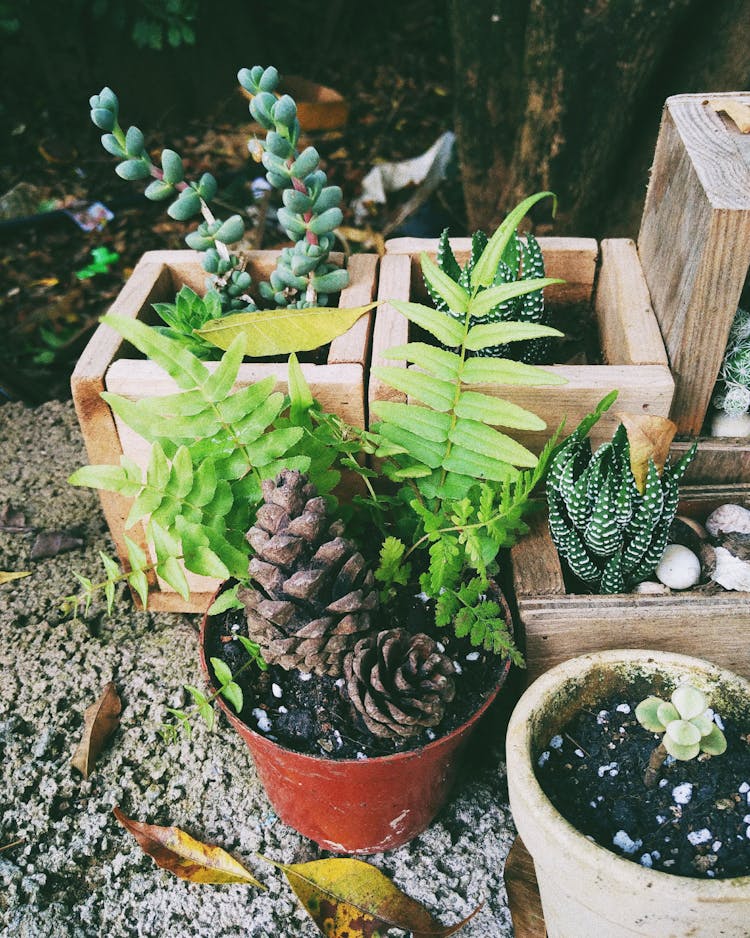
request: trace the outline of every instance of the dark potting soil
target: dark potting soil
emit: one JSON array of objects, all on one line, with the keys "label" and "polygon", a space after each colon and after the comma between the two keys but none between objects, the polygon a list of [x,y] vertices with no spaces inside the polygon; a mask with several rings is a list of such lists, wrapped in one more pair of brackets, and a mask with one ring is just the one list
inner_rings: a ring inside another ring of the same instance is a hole
[{"label": "dark potting soil", "polygon": [[667,758],[655,788],[645,788],[643,776],[649,757],[660,739],[640,726],[633,713],[639,700],[625,700],[620,696],[603,701],[599,712],[582,711],[538,754],[536,773],[543,791],[561,814],[578,830],[614,853],[649,868],[681,876],[703,878],[727,878],[750,874],[750,733],[747,726],[740,727],[727,719],[723,725],[729,748],[719,757],[700,756],[686,763]]},{"label": "dark potting soil", "polygon": [[[477,711],[505,671],[506,663],[497,656],[472,646],[467,639],[459,639],[453,634],[435,627],[426,605],[415,597],[407,613],[408,621],[400,624],[414,633],[425,632],[441,644],[456,666],[455,684],[456,694],[440,724],[407,740],[392,741],[372,736],[349,703],[344,680],[270,666],[266,672],[252,665],[235,677],[243,692],[243,708],[239,716],[250,728],[294,751],[334,759],[361,759],[407,751],[421,747],[455,729]],[[206,659],[217,657],[223,659],[234,674],[248,661],[248,653],[237,639],[238,635],[248,635],[244,610],[232,610],[210,618],[206,630]]]}]

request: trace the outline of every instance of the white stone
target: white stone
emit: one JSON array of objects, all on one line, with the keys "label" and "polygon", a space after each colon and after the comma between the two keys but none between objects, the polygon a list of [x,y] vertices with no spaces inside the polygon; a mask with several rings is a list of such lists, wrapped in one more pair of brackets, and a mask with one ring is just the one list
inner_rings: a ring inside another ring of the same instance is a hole
[{"label": "white stone", "polygon": [[666,595],[670,593],[669,587],[662,583],[651,581],[644,581],[637,584],[632,592],[643,595],[653,595],[657,594]]},{"label": "white stone", "polygon": [[609,716],[609,712],[605,710],[600,710],[597,716],[597,724],[602,725],[608,722]]},{"label": "white stone", "polygon": [[464,657],[468,661],[477,661],[480,656],[479,652],[475,651],[469,653]]},{"label": "white stone", "polygon": [[634,854],[642,845],[642,839],[634,840],[624,831],[620,829],[614,836],[612,841],[613,845],[619,848],[626,854]]},{"label": "white stone", "polygon": [[653,860],[650,854],[646,853],[641,856],[640,861],[641,865],[647,868],[653,868]]},{"label": "white stone", "polygon": [[691,845],[696,846],[707,842],[712,839],[713,836],[710,830],[704,828],[699,830],[688,833],[687,838]]},{"label": "white stone", "polygon": [[560,735],[555,735],[550,739],[549,746],[554,749],[558,750],[562,747],[563,743],[563,737]]},{"label": "white stone", "polygon": [[722,846],[722,842],[718,840],[717,840],[713,842],[712,847],[712,852],[716,853],[720,850]]},{"label": "white stone", "polygon": [[750,533],[750,511],[741,505],[728,503],[720,506],[712,512],[706,520],[706,528],[713,537],[721,533]]},{"label": "white stone", "polygon": [[613,762],[608,764],[598,767],[597,771],[600,778],[604,777],[605,774],[609,774],[611,776],[613,772],[616,776],[618,769],[618,762]]},{"label": "white stone", "polygon": [[267,713],[261,708],[253,708],[252,714],[257,723],[257,728],[262,732],[267,734],[270,730],[272,725]]},{"label": "white stone", "polygon": [[715,547],[716,565],[715,569],[711,575],[711,579],[728,590],[750,591],[750,563],[734,556],[730,551],[723,547]]},{"label": "white stone", "polygon": [[714,437],[745,437],[750,435],[750,414],[746,414],[730,415],[723,411],[716,411],[711,423],[711,430],[710,435]]},{"label": "white stone", "polygon": [[660,582],[672,589],[681,590],[687,589],[695,585],[699,582],[701,571],[700,560],[695,553],[682,545],[674,544],[668,544],[665,548],[660,561],[654,573]]},{"label": "white stone", "polygon": [[616,711],[624,714],[628,714],[632,711],[630,705],[626,703],[621,703],[616,707]]},{"label": "white stone", "polygon": [[740,794],[744,794],[750,791],[750,784],[745,781],[741,783],[738,790]]},{"label": "white stone", "polygon": [[723,731],[725,727],[724,726],[722,718],[719,714],[713,713],[713,720],[716,725],[719,729]]},{"label": "white stone", "polygon": [[300,672],[299,677],[300,681],[305,682],[309,681],[312,677],[312,673]]},{"label": "white stone", "polygon": [[273,696],[278,699],[282,698],[283,693],[282,689],[279,684],[273,683],[271,688]]},{"label": "white stone", "polygon": [[549,759],[550,755],[549,751],[545,751],[541,753],[538,759],[538,763],[537,763],[539,767],[543,767]]},{"label": "white stone", "polygon": [[672,795],[673,799],[676,804],[684,805],[689,803],[692,797],[693,785],[690,783],[686,782],[675,786],[672,791]]}]

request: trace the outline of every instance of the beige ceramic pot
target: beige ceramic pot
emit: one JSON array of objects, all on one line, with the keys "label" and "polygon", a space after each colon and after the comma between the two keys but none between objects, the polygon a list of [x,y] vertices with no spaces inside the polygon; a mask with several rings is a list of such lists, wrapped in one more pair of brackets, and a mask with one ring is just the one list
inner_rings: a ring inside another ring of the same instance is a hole
[{"label": "beige ceramic pot", "polygon": [[644,697],[651,691],[660,696],[668,695],[677,683],[687,679],[698,688],[707,691],[713,707],[723,716],[741,720],[750,730],[750,681],[700,659],[657,651],[619,650],[588,654],[563,663],[541,676],[523,695],[511,717],[507,738],[507,768],[511,810],[519,833],[535,864],[548,938],[747,938],[750,934],[750,876],[719,880],[687,878],[650,870],[622,858],[587,839],[557,812],[537,783],[533,765],[551,737],[582,707],[598,710],[598,702],[611,694],[631,689],[635,696]]}]

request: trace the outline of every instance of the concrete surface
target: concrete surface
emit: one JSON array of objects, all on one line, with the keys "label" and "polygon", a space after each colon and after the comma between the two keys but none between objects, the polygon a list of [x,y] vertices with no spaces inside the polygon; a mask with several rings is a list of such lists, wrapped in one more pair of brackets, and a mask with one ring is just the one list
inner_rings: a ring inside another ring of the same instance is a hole
[{"label": "concrete surface", "polygon": [[[86,460],[72,404],[53,402],[31,410],[19,404],[0,404],[0,509],[7,504],[23,511],[30,525],[45,530],[76,529],[85,540],[85,548],[48,559],[29,560],[32,535],[0,531],[0,570],[31,570],[32,577],[0,586],[0,934],[20,938],[125,938],[166,934],[178,938],[311,938],[319,933],[303,912],[282,876],[253,857],[256,850],[286,863],[318,858],[320,850],[277,820],[263,792],[244,744],[222,720],[214,734],[199,726],[191,738],[165,745],[157,729],[168,716],[165,708],[186,703],[182,683],[201,684],[197,660],[197,617],[136,612],[126,596],[109,619],[98,606],[87,621],[60,621],[57,602],[74,588],[73,569],[94,578],[100,574],[98,550],[113,552],[96,493],[67,486],[66,477]],[[513,835],[502,761],[497,745],[488,747],[439,819],[409,846],[370,859],[410,895],[424,902],[445,923],[456,922],[482,901],[483,909],[461,933],[466,938],[501,938],[512,935],[501,871]],[[186,883],[157,868],[112,817],[115,803],[130,816],[149,823],[178,825],[202,840],[221,845],[249,866],[268,887],[267,894],[242,885],[205,886]],[[122,725],[86,782],[69,765],[81,732],[83,711],[113,679],[123,701]],[[21,845],[1,849],[17,839]]]}]

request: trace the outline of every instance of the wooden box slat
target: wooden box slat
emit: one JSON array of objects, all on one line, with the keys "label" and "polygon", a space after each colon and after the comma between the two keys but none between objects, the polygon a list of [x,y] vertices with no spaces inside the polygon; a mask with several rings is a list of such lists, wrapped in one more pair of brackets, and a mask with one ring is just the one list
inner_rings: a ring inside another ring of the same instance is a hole
[{"label": "wooden box slat", "polygon": [[[595,240],[576,238],[539,238],[548,275],[565,279],[568,283],[547,289],[544,294],[550,301],[562,303],[593,302],[606,364],[590,365],[552,365],[544,368],[568,379],[565,385],[540,387],[478,386],[472,388],[500,396],[541,415],[549,429],[538,432],[514,431],[514,438],[539,453],[551,431],[564,420],[570,430],[611,390],[619,389],[618,410],[668,415],[674,386],[660,334],[651,310],[634,243],[626,239],[604,240],[600,251]],[[381,262],[378,295],[380,299],[424,299],[425,294],[418,258],[422,250],[434,257],[438,240],[402,238],[387,242],[385,256]],[[409,338],[409,322],[387,302],[378,308],[373,335],[373,364],[406,365],[402,362],[386,360],[384,353],[391,346],[404,344]],[[369,386],[370,405],[377,400],[405,401],[406,397],[371,374]],[[595,430],[594,440],[609,438],[618,422],[615,414],[606,414]],[[470,239],[451,239],[451,245],[460,264],[469,257]]]},{"label": "wooden box slat", "polygon": [[[519,617],[525,638],[526,678],[529,683],[557,663],[588,652],[619,648],[638,648],[676,651],[705,658],[750,678],[750,593],[729,591],[707,594],[692,591],[674,592],[669,595],[616,594],[606,595],[578,595],[565,592],[562,566],[548,530],[545,511],[534,519],[531,532],[511,548],[512,575]],[[683,486],[679,511],[702,520],[718,505],[729,502],[750,506],[750,486],[717,486]]]},{"label": "wooden box slat", "polygon": [[520,837],[517,836],[507,856],[503,874],[515,938],[546,938],[546,929],[533,859],[528,852]]},{"label": "wooden box slat", "polygon": [[682,433],[697,435],[701,431],[750,262],[750,137],[743,136],[731,120],[717,113],[708,100],[727,98],[750,104],[750,92],[719,94],[692,94],[669,97],[665,104],[638,239],[640,260],[676,381],[675,395],[671,415]]},{"label": "wooden box slat", "polygon": [[[147,360],[123,357],[129,348],[120,335],[108,326],[100,325],[84,351],[71,378],[73,397],[90,464],[117,464],[124,452],[145,469],[151,446],[116,418],[99,394],[105,389],[135,399],[173,393],[179,388],[160,367]],[[303,373],[323,406],[358,426],[366,426],[365,371],[368,361],[373,315],[371,311],[331,343],[326,365],[302,364]],[[199,292],[205,291],[205,275],[197,251],[155,251],[144,254],[108,312],[119,315],[152,320],[151,306],[154,302],[170,301],[184,284]],[[218,584],[212,579],[187,575],[193,591],[188,603],[152,576],[149,605],[153,610],[203,612]],[[375,255],[355,255],[349,259],[350,284],[340,295],[339,306],[365,306],[374,298],[378,260]],[[145,531],[141,523],[125,531],[125,523],[132,501],[116,494],[101,492],[101,502],[120,560],[127,561],[125,534],[146,550]],[[285,363],[242,363],[236,388],[273,375],[280,390],[287,391]],[[248,254],[248,269],[255,282],[267,279],[278,258],[278,252],[259,251]],[[215,368],[217,363],[206,363],[209,369]],[[332,256],[340,262],[341,254]]]}]

